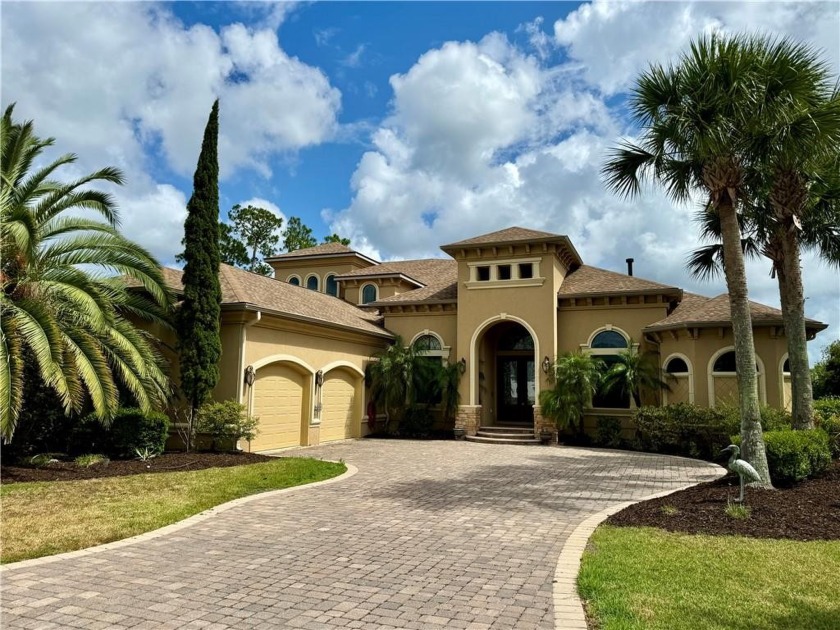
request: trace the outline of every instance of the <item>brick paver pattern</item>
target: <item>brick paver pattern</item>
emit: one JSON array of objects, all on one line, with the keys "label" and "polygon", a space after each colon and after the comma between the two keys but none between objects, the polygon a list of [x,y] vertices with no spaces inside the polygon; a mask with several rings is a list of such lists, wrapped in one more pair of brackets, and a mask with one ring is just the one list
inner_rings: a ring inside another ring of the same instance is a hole
[{"label": "brick paver pattern", "polygon": [[470,628],[553,628],[552,591],[555,566],[565,539],[584,518],[611,505],[719,475],[713,466],[691,460],[618,451],[474,444],[465,442],[367,440],[346,442],[283,453],[346,461],[357,466],[360,472],[346,481],[250,502],[173,533],[125,547],[33,567],[10,568],[2,573],[2,628],[148,628],[152,629],[299,628]]}]

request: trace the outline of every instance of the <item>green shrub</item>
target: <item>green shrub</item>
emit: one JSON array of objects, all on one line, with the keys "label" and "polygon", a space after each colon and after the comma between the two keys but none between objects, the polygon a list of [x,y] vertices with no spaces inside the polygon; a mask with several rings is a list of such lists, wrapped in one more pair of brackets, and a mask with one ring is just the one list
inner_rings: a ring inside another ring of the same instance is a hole
[{"label": "green shrub", "polygon": [[783,484],[800,481],[822,473],[828,468],[831,459],[827,434],[821,429],[795,431],[790,429],[777,431],[765,432],[764,437],[767,453],[767,457],[771,478],[774,482]]},{"label": "green shrub", "polygon": [[431,411],[423,406],[415,406],[407,409],[400,421],[397,429],[401,437],[425,438],[431,434],[434,423],[434,418]]},{"label": "green shrub", "polygon": [[832,457],[835,459],[840,459],[840,398],[833,397],[815,401],[814,404],[816,425],[827,433]]},{"label": "green shrub", "polygon": [[602,446],[612,448],[619,448],[622,444],[621,434],[622,428],[620,418],[612,416],[598,416],[596,422],[596,427],[594,441],[595,446]]},{"label": "green shrub", "polygon": [[208,435],[211,439],[211,451],[219,448],[234,449],[237,440],[252,440],[256,437],[259,418],[248,415],[245,406],[233,400],[206,403],[199,409],[196,424],[196,432]]},{"label": "green shrub", "polygon": [[111,440],[111,451],[115,456],[125,458],[134,458],[137,450],[147,449],[158,452],[163,452],[169,433],[170,422],[165,414],[158,412],[152,412],[145,414],[138,408],[123,408],[118,411],[110,426]]},{"label": "green shrub", "polygon": [[41,453],[33,456],[29,459],[29,463],[34,466],[40,468],[59,461],[54,453]]},{"label": "green shrub", "polygon": [[703,408],[687,403],[679,403],[660,407],[642,407],[634,412],[633,418],[637,428],[636,442],[635,446],[641,450],[681,455],[715,461],[719,452],[730,443],[730,435],[739,431],[739,417],[728,410]]},{"label": "green shrub", "polygon": [[75,456],[90,453],[111,453],[113,449],[112,436],[110,429],[104,425],[93,413],[81,418],[69,433],[67,450],[70,455]]},{"label": "green shrub", "polygon": [[99,454],[87,454],[78,456],[74,460],[75,464],[80,467],[88,467],[100,464],[107,464],[110,460],[105,455]]},{"label": "green shrub", "polygon": [[770,407],[763,407],[760,412],[761,417],[762,427],[765,432],[770,431],[776,431],[790,429],[792,425],[792,419],[791,415],[788,411]]}]

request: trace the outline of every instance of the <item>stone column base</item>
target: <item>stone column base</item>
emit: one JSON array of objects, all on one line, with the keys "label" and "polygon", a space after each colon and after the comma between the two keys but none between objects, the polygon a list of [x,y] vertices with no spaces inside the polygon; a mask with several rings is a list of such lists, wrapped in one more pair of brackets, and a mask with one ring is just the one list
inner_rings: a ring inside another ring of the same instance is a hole
[{"label": "stone column base", "polygon": [[459,406],[455,421],[455,429],[464,429],[466,435],[475,435],[480,425],[481,411],[481,405],[474,406],[463,405]]},{"label": "stone column base", "polygon": [[538,404],[533,407],[534,425],[534,433],[537,438],[540,438],[543,430],[547,430],[550,431],[552,436],[551,441],[553,443],[557,443],[558,439],[558,431],[554,422],[541,414],[541,408]]}]

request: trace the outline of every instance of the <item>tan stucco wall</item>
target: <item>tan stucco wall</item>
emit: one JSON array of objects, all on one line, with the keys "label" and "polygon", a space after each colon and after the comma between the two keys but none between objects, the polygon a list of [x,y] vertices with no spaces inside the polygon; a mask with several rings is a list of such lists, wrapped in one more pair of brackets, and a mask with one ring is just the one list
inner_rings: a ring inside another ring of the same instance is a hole
[{"label": "tan stucco wall", "polygon": [[[543,356],[553,356],[556,343],[556,279],[561,275],[556,272],[555,265],[559,264],[551,251],[540,254],[503,251],[495,256],[477,256],[475,252],[467,252],[465,256],[458,258],[458,297],[457,356],[467,358],[467,370],[460,389],[462,405],[478,405],[481,381],[489,382],[488,354],[484,353],[484,367],[480,363],[482,352],[482,337],[494,324],[504,321],[515,321],[530,329],[535,337],[535,361],[538,366]],[[488,283],[487,288],[470,288],[470,263],[479,263],[539,258],[539,277],[544,279],[540,286],[492,286]],[[540,390],[548,386],[547,377],[537,368],[536,397]],[[482,422],[491,423],[493,410],[482,409]]]},{"label": "tan stucco wall", "polygon": [[428,330],[442,338],[444,346],[451,346],[449,361],[454,362],[460,359],[460,355],[456,356],[455,352],[457,348],[457,314],[453,312],[431,312],[427,313],[407,313],[385,314],[385,327],[391,332],[402,337],[404,344],[409,345],[416,336]]},{"label": "tan stucco wall", "polygon": [[301,282],[301,286],[305,287],[307,278],[314,273],[319,279],[319,292],[326,293],[325,279],[329,274],[340,275],[371,265],[354,256],[327,258],[322,259],[314,258],[310,260],[273,261],[269,263],[275,272],[275,277],[282,281],[287,281],[293,275],[299,276]]},{"label": "tan stucco wall", "polygon": [[656,305],[588,307],[574,308],[560,308],[558,313],[557,354],[581,350],[581,344],[586,344],[594,332],[609,325],[628,334],[634,343],[639,343],[642,350],[647,349],[642,331],[644,327],[664,318],[667,312],[665,303]]},{"label": "tan stucco wall", "polygon": [[[661,334],[660,357],[662,364],[673,354],[678,353],[689,359],[694,382],[694,403],[701,406],[710,406],[709,383],[710,362],[718,351],[733,346],[732,329],[727,327],[695,329],[698,334],[695,340],[686,329]],[[780,373],[781,363],[787,352],[787,342],[780,328],[762,327],[754,329],[754,336],[756,352],[764,368],[761,404],[780,408],[784,406]]]}]

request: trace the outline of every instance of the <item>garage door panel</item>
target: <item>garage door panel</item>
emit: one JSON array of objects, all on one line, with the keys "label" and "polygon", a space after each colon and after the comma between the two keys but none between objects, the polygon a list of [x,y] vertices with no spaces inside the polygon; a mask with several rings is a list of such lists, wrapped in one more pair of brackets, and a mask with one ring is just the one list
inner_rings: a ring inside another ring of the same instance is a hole
[{"label": "garage door panel", "polygon": [[322,390],[322,411],[320,435],[320,441],[324,442],[357,437],[358,432],[355,425],[360,421],[356,418],[357,398],[356,400],[357,387],[360,377],[342,370],[327,373]]},{"label": "garage door panel", "polygon": [[304,400],[304,386],[306,377],[289,366],[279,365],[270,365],[258,370],[254,385],[253,414],[259,417],[259,435],[250,443],[251,451],[266,450],[300,445]]}]

